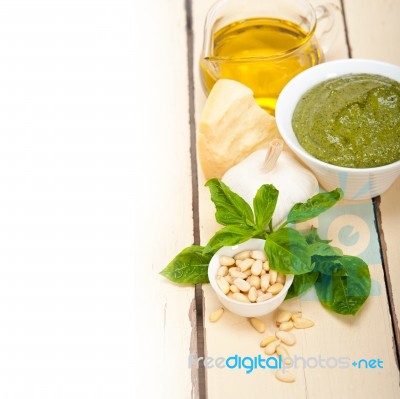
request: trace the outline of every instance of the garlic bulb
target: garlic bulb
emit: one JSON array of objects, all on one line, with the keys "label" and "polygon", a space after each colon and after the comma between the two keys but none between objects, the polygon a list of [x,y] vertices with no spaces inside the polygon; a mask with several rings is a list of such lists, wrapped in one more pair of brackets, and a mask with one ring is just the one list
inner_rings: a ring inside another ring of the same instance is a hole
[{"label": "garlic bulb", "polygon": [[312,196],[318,192],[318,183],[314,175],[307,169],[300,164],[290,153],[283,151],[283,142],[279,139],[274,139],[269,148],[256,151],[251,154],[246,158],[228,170],[221,180],[226,184],[235,192],[241,196],[252,206],[254,197],[259,188],[264,184],[273,184],[279,191],[279,195],[276,208],[273,216],[272,223],[274,228],[279,226],[286,218],[289,211],[294,204],[307,201]]}]

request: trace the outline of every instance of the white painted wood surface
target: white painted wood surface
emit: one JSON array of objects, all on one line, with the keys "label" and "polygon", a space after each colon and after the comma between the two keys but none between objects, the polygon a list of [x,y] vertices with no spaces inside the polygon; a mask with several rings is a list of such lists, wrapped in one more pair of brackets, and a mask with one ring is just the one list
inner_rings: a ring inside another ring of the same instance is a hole
[{"label": "white painted wood surface", "polygon": [[[400,0],[387,0],[383,1],[371,0],[348,0],[344,3],[349,27],[349,36],[353,57],[376,59],[400,65],[400,53],[399,49],[400,37],[399,21],[400,17]],[[398,240],[400,221],[400,179],[398,179],[391,189],[382,195],[380,209],[382,217],[382,225],[386,247],[386,257],[388,264],[395,309],[398,329],[400,328],[400,247]],[[360,9],[365,10],[360,19]]]},{"label": "white painted wood surface", "polygon": [[[353,209],[351,204],[343,208],[343,213],[348,214],[352,221],[362,219],[367,219],[369,228],[363,228],[357,233],[368,234],[369,247],[363,255],[371,258],[370,268],[374,284],[373,295],[356,318],[338,316],[328,312],[315,300],[293,299],[284,306],[294,310],[302,309],[305,315],[316,321],[316,328],[295,334],[299,337],[299,343],[291,353],[305,357],[316,356],[348,356],[354,360],[365,358],[381,358],[384,362],[384,370],[358,370],[352,366],[345,370],[300,369],[296,371],[297,381],[294,385],[283,384],[276,381],[270,372],[258,370],[247,376],[243,370],[214,369],[206,369],[208,398],[233,397],[256,397],[267,394],[272,397],[293,398],[351,398],[357,395],[371,399],[376,397],[397,398],[400,394],[398,369],[396,364],[390,313],[386,295],[386,289],[379,254],[378,239],[375,232],[373,208],[371,201],[365,201],[362,206],[361,218]],[[220,305],[209,286],[203,286],[205,298],[205,354],[214,357],[238,354],[242,356],[252,356],[263,353],[258,346],[260,339],[266,335],[255,332],[244,319],[226,312],[221,320],[215,324],[208,323],[208,315]],[[208,190],[203,187],[204,180],[200,178],[199,185],[200,204],[201,240],[204,245],[218,227],[213,216],[214,208],[209,198]],[[203,23],[207,11],[212,1],[194,1],[195,56],[200,53]],[[348,54],[343,25],[341,24],[339,37],[328,55],[327,59],[347,58]],[[199,81],[196,64],[195,66],[196,110],[197,121],[205,100]],[[363,15],[368,15],[370,9],[358,3],[357,16],[360,25],[364,20]],[[267,325],[267,332],[273,332],[272,315],[263,318]],[[321,224],[329,225],[329,216],[324,216],[321,220]],[[388,8],[383,8],[381,15],[389,12]],[[360,256],[355,247],[353,253]],[[348,253],[350,247],[343,247]],[[342,218],[343,227],[347,224]]]},{"label": "white painted wood surface", "polygon": [[192,329],[189,313],[194,296],[194,288],[171,285],[157,274],[180,249],[193,243],[193,236],[187,79],[186,22],[183,2],[116,0],[49,0],[33,1],[13,0],[0,3],[0,360],[0,395],[1,399],[112,398],[190,398],[192,389],[191,372],[187,365]]}]

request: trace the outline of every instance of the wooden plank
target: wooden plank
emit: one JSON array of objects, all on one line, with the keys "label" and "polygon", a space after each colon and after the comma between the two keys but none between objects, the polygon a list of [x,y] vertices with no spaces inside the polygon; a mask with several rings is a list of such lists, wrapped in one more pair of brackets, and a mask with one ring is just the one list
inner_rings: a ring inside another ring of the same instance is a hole
[{"label": "wooden plank", "polygon": [[179,250],[193,243],[191,176],[190,170],[187,61],[184,2],[108,0],[43,0],[39,2],[16,0],[0,4],[0,85],[0,143],[0,398],[184,398],[195,397],[187,360],[191,346],[194,291],[193,287],[177,287],[157,274]]},{"label": "wooden plank", "polygon": [[[353,57],[362,57],[376,59],[400,65],[400,56],[398,43],[400,42],[400,29],[398,29],[398,23],[400,16],[400,0],[351,0],[345,2],[345,7],[348,23],[349,36]],[[393,185],[381,198],[379,206],[382,220],[381,228],[383,232],[384,246],[388,270],[387,277],[391,284],[389,291],[392,296],[393,306],[395,311],[393,315],[395,325],[397,325],[397,343],[400,343],[400,270],[399,266],[400,260],[400,248],[398,244],[398,234],[400,222],[400,178]],[[360,8],[368,10],[360,19],[359,12]],[[366,30],[366,26],[371,27]]]},{"label": "wooden plank", "polygon": [[[378,241],[374,225],[374,214],[371,200],[360,203],[342,204],[337,210],[320,218],[319,223],[321,231],[332,236],[332,230],[336,235],[337,245],[342,247],[349,253],[363,256],[369,262],[374,285],[374,294],[356,318],[340,317],[325,310],[313,296],[288,301],[284,307],[295,310],[302,309],[305,314],[317,322],[315,328],[297,334],[299,342],[292,352],[304,357],[321,356],[347,356],[354,360],[362,358],[380,358],[384,360],[385,370],[358,370],[352,366],[348,369],[313,370],[308,368],[297,370],[297,381],[294,385],[282,384],[275,380],[271,372],[259,369],[248,375],[242,370],[235,370],[212,368],[206,369],[208,398],[232,397],[264,395],[267,391],[269,396],[287,398],[291,397],[302,398],[351,398],[355,391],[367,398],[373,398],[378,395],[395,399],[399,394],[399,378],[392,346],[392,333],[389,310],[385,292],[385,284],[380,262]],[[245,319],[226,312],[221,320],[216,324],[209,324],[208,315],[220,305],[210,287],[203,285],[205,301],[205,321],[206,355],[214,357],[238,354],[242,356],[251,356],[262,354],[258,345],[261,335],[254,331]],[[214,219],[214,208],[209,198],[209,193],[203,186],[204,181],[200,175],[199,184],[201,239],[204,245],[218,227]],[[195,54],[200,54],[204,18],[213,1],[194,1],[193,6],[195,37]],[[339,37],[326,59],[346,58],[348,54],[343,21],[340,21]],[[197,121],[205,100],[198,77],[197,67],[195,64],[196,113]],[[359,234],[359,241],[346,243],[340,235],[343,230],[350,229],[349,237]],[[267,316],[262,318],[266,323],[268,331],[273,332],[272,316]],[[359,6],[359,19],[363,20],[361,13],[368,11]]]}]

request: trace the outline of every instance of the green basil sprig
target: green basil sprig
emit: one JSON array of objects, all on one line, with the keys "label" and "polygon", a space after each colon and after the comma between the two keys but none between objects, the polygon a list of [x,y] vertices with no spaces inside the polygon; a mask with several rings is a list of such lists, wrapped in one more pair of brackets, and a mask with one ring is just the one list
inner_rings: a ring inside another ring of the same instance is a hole
[{"label": "green basil sprig", "polygon": [[276,230],[272,230],[272,219],[277,203],[279,192],[273,185],[266,184],[260,187],[253,201],[253,209],[242,197],[230,190],[228,186],[218,179],[211,179],[206,184],[211,193],[211,198],[216,208],[215,218],[223,227],[210,240],[205,247],[199,246],[192,246],[185,249],[175,257],[160,274],[174,282],[184,284],[196,284],[208,282],[208,265],[214,253],[224,246],[232,246],[246,241],[251,238],[265,238],[265,251],[270,263],[270,268],[284,274],[295,274],[294,281],[288,292],[286,299],[300,295],[315,285],[318,297],[323,305],[334,312],[342,314],[355,314],[366,300],[369,294],[371,283],[368,267],[360,258],[343,255],[341,250],[330,245],[329,241],[320,238],[314,227],[306,235],[289,226],[312,219],[333,206],[343,197],[343,191],[338,188],[330,192],[317,194],[304,203],[295,204],[289,212],[286,221]]}]

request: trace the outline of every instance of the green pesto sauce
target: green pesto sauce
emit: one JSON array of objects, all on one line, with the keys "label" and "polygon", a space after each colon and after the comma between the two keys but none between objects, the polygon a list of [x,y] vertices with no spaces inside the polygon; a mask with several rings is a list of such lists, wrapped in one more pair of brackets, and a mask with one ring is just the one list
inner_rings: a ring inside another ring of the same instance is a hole
[{"label": "green pesto sauce", "polygon": [[367,168],[380,166],[392,163],[400,159],[400,83],[380,75],[364,74],[350,74],[328,80],[317,85],[305,93],[299,102],[293,114],[292,125],[299,142],[305,150],[315,157],[330,164],[353,168]]}]

